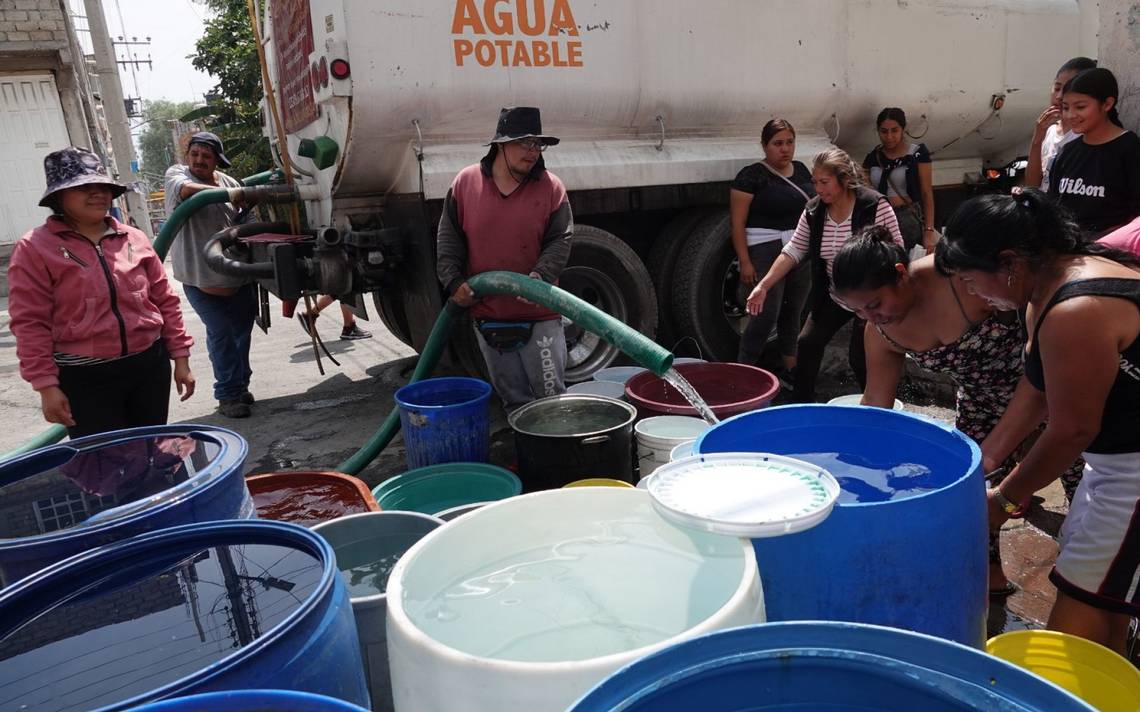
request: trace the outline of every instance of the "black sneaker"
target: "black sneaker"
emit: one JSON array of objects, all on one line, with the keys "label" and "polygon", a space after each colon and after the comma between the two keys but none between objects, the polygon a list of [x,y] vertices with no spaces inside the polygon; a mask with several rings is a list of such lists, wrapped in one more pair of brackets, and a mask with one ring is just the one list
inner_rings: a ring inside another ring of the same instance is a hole
[{"label": "black sneaker", "polygon": [[344,327],[341,332],[340,339],[345,340],[358,340],[372,338],[372,333],[361,329],[355,323],[350,327]]},{"label": "black sneaker", "polygon": [[296,316],[301,327],[305,333],[311,337],[315,326],[315,322],[318,316],[317,314],[312,314],[307,312],[297,313]]},{"label": "black sneaker", "polygon": [[239,396],[238,400],[242,403],[247,405],[251,405],[255,403],[255,398],[252,393],[246,390]]},{"label": "black sneaker", "polygon": [[243,402],[239,399],[225,400],[219,401],[217,410],[222,415],[229,418],[237,419],[250,417],[252,412],[249,405]]}]

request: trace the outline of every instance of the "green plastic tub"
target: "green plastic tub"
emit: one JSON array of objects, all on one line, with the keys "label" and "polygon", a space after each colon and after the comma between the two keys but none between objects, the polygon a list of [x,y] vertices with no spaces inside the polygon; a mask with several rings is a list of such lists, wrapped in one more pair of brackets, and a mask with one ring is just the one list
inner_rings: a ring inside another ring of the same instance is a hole
[{"label": "green plastic tub", "polygon": [[505,499],[521,493],[522,485],[518,477],[510,471],[500,467],[483,463],[445,463],[415,469],[389,479],[371,490],[382,511],[398,510],[418,512],[431,515],[461,505]]}]

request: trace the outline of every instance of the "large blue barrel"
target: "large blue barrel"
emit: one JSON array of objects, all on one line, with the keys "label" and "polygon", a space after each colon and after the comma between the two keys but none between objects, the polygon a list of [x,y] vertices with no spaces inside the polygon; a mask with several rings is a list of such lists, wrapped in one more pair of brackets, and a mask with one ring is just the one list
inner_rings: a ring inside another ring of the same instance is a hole
[{"label": "large blue barrel", "polygon": [[249,450],[245,440],[232,431],[210,425],[184,424],[156,426],[103,433],[43,448],[0,463],[0,588],[66,557],[142,533],[187,523],[252,517],[256,514],[241,471]]},{"label": "large blue barrel", "polygon": [[159,702],[138,707],[134,712],[366,712],[363,708],[334,698],[293,691],[271,690],[243,690],[203,694]]},{"label": "large blue barrel", "polygon": [[807,623],[773,623],[737,628],[692,639],[645,657],[621,669],[581,698],[570,712],[607,712],[618,709],[628,712],[778,712],[821,711],[832,712],[973,712],[980,710],[1011,712],[1089,712],[1093,708],[1046,680],[999,659],[950,641],[895,629],[858,624],[815,622]]},{"label": "large blue barrel", "polygon": [[[987,513],[979,447],[969,438],[950,426],[916,414],[875,408],[814,405],[792,405],[759,410],[724,421],[704,434],[695,445],[696,452],[765,452],[794,456],[809,453],[838,453],[846,460],[888,469],[906,463],[930,470],[920,479],[928,491],[901,499],[846,503],[841,499],[824,523],[801,533],[753,541],[770,621],[811,620],[849,621],[896,627],[942,637],[979,648],[984,644],[987,603]],[[846,491],[865,486],[849,480],[842,471],[832,471]]]},{"label": "large blue barrel", "polygon": [[330,696],[368,708],[369,700],[351,606],[330,545],[318,535],[295,524],[257,520],[191,524],[142,535],[65,559],[0,591],[0,709],[74,709],[123,710],[162,699],[229,690],[286,689]]},{"label": "large blue barrel", "polygon": [[463,377],[443,377],[429,379],[406,385],[395,392],[394,399],[398,405],[408,468],[414,469],[440,463],[461,462],[488,462],[490,446],[490,405],[491,385],[479,379]]}]

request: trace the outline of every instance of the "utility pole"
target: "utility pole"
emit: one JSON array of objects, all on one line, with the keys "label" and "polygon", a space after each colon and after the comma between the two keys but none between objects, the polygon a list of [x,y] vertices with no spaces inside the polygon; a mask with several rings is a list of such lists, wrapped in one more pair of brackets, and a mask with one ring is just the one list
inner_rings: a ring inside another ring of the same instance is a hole
[{"label": "utility pole", "polygon": [[[101,0],[83,0],[94,50],[96,73],[99,79],[101,97],[111,136],[114,153],[114,169],[119,180],[128,183],[136,183],[139,179],[136,168],[136,159],[128,121],[118,69],[116,54],[108,31]],[[132,189],[125,194],[128,213],[148,236],[153,238],[145,198]]]}]

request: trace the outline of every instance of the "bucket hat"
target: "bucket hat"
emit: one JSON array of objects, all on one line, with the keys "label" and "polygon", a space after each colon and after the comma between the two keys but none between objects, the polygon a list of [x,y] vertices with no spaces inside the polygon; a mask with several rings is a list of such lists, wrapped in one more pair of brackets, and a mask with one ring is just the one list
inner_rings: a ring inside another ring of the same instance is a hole
[{"label": "bucket hat", "polygon": [[126,187],[110,178],[99,156],[88,149],[80,147],[68,147],[48,154],[44,159],[44,169],[47,187],[39,203],[39,207],[51,207],[47,202],[53,194],[66,189],[91,184],[106,184],[111,190],[113,198],[117,198],[127,191]]},{"label": "bucket hat", "polygon": [[221,139],[214,133],[202,131],[194,134],[189,140],[187,147],[191,146],[195,144],[201,144],[210,147],[217,158],[218,164],[221,168],[227,168],[231,166],[230,162],[224,154],[223,143]]},{"label": "bucket hat", "polygon": [[535,107],[507,107],[501,109],[496,129],[495,135],[487,145],[507,142],[527,138],[537,138],[545,145],[550,146],[559,144],[560,139],[542,133],[540,110]]}]

